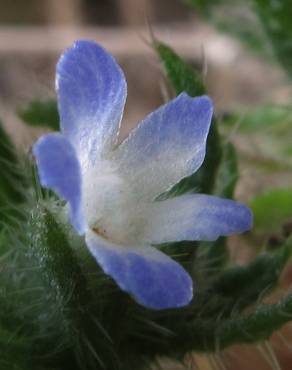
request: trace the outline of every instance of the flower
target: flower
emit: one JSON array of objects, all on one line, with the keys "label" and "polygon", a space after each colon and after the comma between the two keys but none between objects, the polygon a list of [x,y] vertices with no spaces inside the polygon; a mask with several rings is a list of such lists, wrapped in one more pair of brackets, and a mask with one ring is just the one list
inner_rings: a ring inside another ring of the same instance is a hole
[{"label": "flower", "polygon": [[201,194],[188,194],[165,200],[157,200],[157,196],[169,189],[181,179],[194,173],[201,165],[205,156],[206,142],[212,115],[212,101],[206,96],[193,98],[183,93],[147,116],[121,144],[117,146],[117,138],[127,93],[126,82],[122,71],[112,56],[93,41],[76,41],[72,47],[64,52],[57,65],[56,86],[61,124],[61,133],[50,133],[40,138],[33,147],[42,186],[52,189],[70,205],[70,220],[78,234],[85,235],[86,244],[93,256],[106,273],[112,277],[121,289],[131,294],[140,304],[153,309],[163,309],[187,305],[193,297],[192,280],[182,266],[154,246],[161,243],[189,240],[216,240],[219,236],[243,232],[251,228],[251,214],[248,208],[234,201]]}]

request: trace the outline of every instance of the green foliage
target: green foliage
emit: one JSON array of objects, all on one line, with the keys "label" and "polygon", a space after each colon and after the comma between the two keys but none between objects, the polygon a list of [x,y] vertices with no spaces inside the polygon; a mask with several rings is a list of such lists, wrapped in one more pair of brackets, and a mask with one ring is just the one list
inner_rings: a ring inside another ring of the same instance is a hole
[{"label": "green foliage", "polygon": [[221,4],[225,1],[221,0],[205,0],[207,1],[201,0],[189,0],[190,3],[194,6],[195,10],[197,10],[201,13],[206,16],[210,15],[210,13],[213,7]]},{"label": "green foliage", "polygon": [[257,17],[253,14],[253,10],[249,1],[244,2],[240,0],[210,0],[206,1],[202,0],[189,0],[190,5],[192,6],[195,12],[199,12],[203,17],[221,32],[228,34],[237,39],[245,46],[254,53],[259,53],[266,58],[272,60],[269,48],[268,41]]},{"label": "green foliage", "polygon": [[59,130],[59,115],[56,101],[52,99],[50,100],[35,100],[31,102],[28,106],[23,108],[19,110],[18,115],[24,122],[30,126],[37,127],[46,127],[56,131]]},{"label": "green foliage", "polygon": [[17,205],[25,200],[25,179],[21,172],[21,166],[13,144],[0,122],[0,196],[0,229],[2,228],[4,222],[12,221],[17,215]]},{"label": "green foliage", "polygon": [[[41,366],[45,368],[95,370],[103,367],[103,359],[106,357],[109,368],[114,368],[115,357],[112,352],[111,341],[99,322],[98,315],[103,316],[101,309],[102,295],[98,283],[93,290],[88,278],[83,271],[84,267],[86,272],[92,262],[87,253],[84,260],[77,257],[67,238],[68,231],[63,230],[63,225],[56,220],[54,215],[40,202],[28,214],[24,214],[26,221],[15,230],[13,236],[9,233],[3,234],[3,248],[0,243],[0,258],[5,261],[5,268],[0,271],[0,298],[1,302],[0,313],[0,342],[10,348],[5,359],[7,363],[16,363],[16,359],[13,355],[13,349],[18,353],[20,363],[29,362],[28,368],[36,370]],[[103,290],[109,288],[102,273]],[[95,262],[95,278],[100,272]],[[58,205],[54,205],[54,209],[58,209]],[[80,247],[85,249],[82,243]]]},{"label": "green foliage", "polygon": [[50,299],[57,308],[60,322],[55,319],[58,326],[55,331],[59,348],[61,343],[66,355],[65,359],[66,367],[70,364],[70,369],[94,369],[104,368],[104,362],[110,368],[114,367],[116,359],[113,353],[112,342],[109,335],[103,327],[107,322],[101,323],[106,305],[106,301],[103,297],[105,289],[109,288],[104,275],[99,269],[94,260],[94,288],[90,284],[90,280],[87,275],[92,261],[81,240],[76,241],[88,254],[76,255],[68,240],[61,224],[56,220],[54,215],[45,208],[39,206],[32,215],[29,225],[28,238],[30,242],[29,251],[37,261],[43,281],[50,290]]},{"label": "green foliage", "polygon": [[220,327],[219,325],[219,337],[221,337],[221,346],[226,346],[232,343],[254,343],[254,341],[262,341],[267,339],[272,335],[274,331],[280,328],[292,319],[292,295],[288,295],[275,304],[259,306],[254,313],[249,315],[246,317],[238,318],[228,321]]},{"label": "green foliage", "polygon": [[290,135],[292,121],[291,108],[284,106],[268,105],[266,106],[260,106],[244,111],[237,111],[224,116],[222,123],[222,127],[228,128],[237,127],[238,132],[242,137],[251,141],[255,154],[253,155],[251,150],[249,153],[241,152],[242,157],[246,156],[250,164],[251,160],[248,155],[253,157],[252,165],[259,167],[267,171],[290,171],[292,168],[292,145]]},{"label": "green foliage", "polygon": [[[198,0],[189,0],[195,11],[199,11],[202,15],[220,31],[227,33],[239,39],[254,52],[258,52],[267,59],[272,60],[267,35],[273,46],[276,55],[283,66],[290,75],[292,75],[291,57],[292,53],[292,37],[291,14],[291,0],[255,0],[244,2],[240,0],[233,1],[229,0],[210,0],[206,1]],[[259,17],[260,21],[258,22],[254,14],[254,10]]]},{"label": "green foliage", "polygon": [[291,12],[291,0],[253,0],[255,9],[258,14],[264,28],[271,41],[277,56],[279,60],[291,77],[292,75],[292,66],[291,62],[292,54],[292,35]]},{"label": "green foliage", "polygon": [[292,121],[292,112],[289,107],[272,105],[267,105],[265,106],[260,106],[252,108],[247,111],[242,110],[238,112],[233,112],[225,116],[223,122],[225,125],[232,126],[236,123],[238,123],[238,128],[239,132],[244,134],[255,133],[259,132],[262,133],[268,131],[269,134],[273,134],[280,133],[284,131],[286,132],[287,126],[290,126]]},{"label": "green foliage", "polygon": [[238,266],[228,269],[220,274],[217,281],[215,281],[213,285],[214,293],[219,294],[229,300],[230,300],[229,306],[225,303],[225,312],[231,312],[235,310],[241,311],[261,298],[263,294],[268,294],[277,284],[283,269],[290,258],[292,253],[292,239],[288,239],[285,244],[280,247],[276,251],[268,253],[264,253],[255,258],[248,266]]},{"label": "green foliage", "polygon": [[[70,228],[59,221],[63,206],[53,198],[45,200],[40,199],[29,211],[17,233],[0,233],[0,259],[4,261],[6,268],[0,271],[0,297],[2,304],[0,308],[0,343],[10,348],[2,359],[2,363],[9,364],[9,368],[22,370],[22,366],[33,370],[53,368],[57,370],[114,369],[142,368],[153,362],[155,356],[166,355],[179,360],[189,350],[210,351],[236,343],[257,341],[268,337],[276,329],[291,318],[279,312],[279,307],[289,308],[287,304],[279,306],[263,306],[256,303],[277,284],[281,271],[291,254],[291,241],[274,252],[264,253],[248,266],[235,266],[216,274],[211,274],[205,258],[197,254],[198,249],[190,245],[195,257],[189,270],[194,277],[196,288],[195,298],[190,306],[178,310],[155,311],[145,309],[136,303],[126,294],[122,292],[100,270],[86,249],[83,240],[72,235]],[[255,312],[246,317],[241,317],[244,307],[256,305]],[[273,318],[267,322],[263,321],[268,313]],[[185,259],[181,255],[173,257],[181,262]],[[174,252],[169,247],[169,254]]]},{"label": "green foliage", "polygon": [[292,188],[287,188],[277,189],[275,188],[258,195],[251,200],[250,205],[254,215],[254,226],[256,230],[261,231],[269,232],[273,231],[277,231],[285,222],[292,218]]},{"label": "green foliage", "polygon": [[[207,141],[206,157],[200,169],[193,175],[183,180],[170,191],[170,195],[176,195],[184,193],[188,191],[194,191],[206,193],[211,193],[213,189],[216,177],[216,172],[221,160],[222,151],[219,134],[217,128],[217,123],[215,118],[213,118]],[[164,70],[176,94],[177,95],[184,91],[188,93],[191,96],[197,96],[207,93],[201,75],[193,69],[169,47],[164,44],[160,43],[156,45],[157,51],[163,64]]]},{"label": "green foliage", "polygon": [[177,96],[182,92],[187,92],[191,96],[199,96],[205,94],[206,90],[201,75],[197,72],[188,64],[180,57],[169,47],[163,43],[159,43],[156,47],[164,68],[166,75],[170,82]]},{"label": "green foliage", "polygon": [[233,198],[236,184],[239,178],[238,165],[237,160],[237,156],[236,151],[232,143],[226,143],[223,148],[223,153],[222,160],[219,167],[214,191],[216,195],[221,196],[227,198]]},{"label": "green foliage", "polygon": [[[253,343],[263,341],[269,339],[275,330],[279,329],[285,324],[292,320],[292,296],[291,294],[286,297],[282,298],[278,303],[274,304],[259,305],[255,311],[249,315],[240,317],[236,316],[226,320],[218,320],[215,324],[212,321],[197,319],[187,325],[182,329],[189,344],[185,349],[186,351],[194,347],[199,351],[216,351],[224,349],[232,344],[241,343]],[[213,341],[214,337],[218,340]],[[198,341],[198,336],[201,339]],[[196,335],[195,332],[200,334]]]}]

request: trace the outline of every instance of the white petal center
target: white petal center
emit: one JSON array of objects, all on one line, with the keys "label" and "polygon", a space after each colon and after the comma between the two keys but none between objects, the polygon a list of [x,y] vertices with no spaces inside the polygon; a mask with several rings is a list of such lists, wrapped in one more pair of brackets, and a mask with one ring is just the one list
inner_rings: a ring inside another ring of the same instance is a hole
[{"label": "white petal center", "polygon": [[86,169],[83,174],[83,187],[85,215],[90,229],[99,235],[108,240],[117,244],[126,245],[137,245],[139,236],[145,224],[145,206],[138,202],[137,194],[133,194],[130,184],[121,175],[118,170],[111,161],[103,160],[94,164],[94,167]]}]

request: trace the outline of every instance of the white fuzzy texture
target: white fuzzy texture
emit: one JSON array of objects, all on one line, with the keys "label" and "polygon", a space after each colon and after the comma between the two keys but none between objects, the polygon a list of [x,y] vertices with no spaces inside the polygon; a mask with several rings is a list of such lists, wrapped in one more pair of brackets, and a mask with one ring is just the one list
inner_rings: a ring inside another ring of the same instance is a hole
[{"label": "white fuzzy texture", "polygon": [[139,236],[141,233],[141,229],[145,223],[145,210],[148,205],[138,202],[138,196],[134,193],[132,188],[129,183],[118,171],[116,167],[112,161],[103,160],[95,163],[94,167],[84,174],[83,179],[83,195],[84,193],[83,203],[85,214],[89,228],[106,239],[117,244],[130,246],[139,243]]}]

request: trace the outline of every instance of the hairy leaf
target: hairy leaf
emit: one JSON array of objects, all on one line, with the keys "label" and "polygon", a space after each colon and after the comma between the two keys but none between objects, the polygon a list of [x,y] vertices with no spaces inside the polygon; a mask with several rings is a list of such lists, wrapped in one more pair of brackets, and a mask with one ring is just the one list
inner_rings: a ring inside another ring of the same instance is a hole
[{"label": "hairy leaf", "polygon": [[21,170],[19,160],[14,145],[0,123],[0,198],[0,230],[4,224],[14,218],[17,213],[17,205],[23,202],[25,198],[24,194],[26,186],[26,180]]},{"label": "hairy leaf", "polygon": [[290,239],[274,252],[267,252],[259,256],[247,266],[241,266],[233,267],[222,272],[218,278],[214,283],[211,291],[224,297],[229,297],[232,301],[229,308],[232,310],[241,310],[246,307],[255,303],[260,297],[262,298],[267,294],[278,284],[279,278],[287,262],[291,256],[292,250],[292,239]]},{"label": "hairy leaf", "polygon": [[[292,319],[292,296],[291,294],[283,298],[278,303],[272,304],[260,305],[249,315],[240,317],[236,316],[232,319],[212,321],[208,320],[196,319],[190,324],[185,326],[180,333],[186,337],[185,347],[185,351],[189,350],[206,351],[216,351],[221,350],[233,344],[256,343],[269,339],[272,334]],[[174,342],[177,346],[179,342]],[[174,343],[171,348],[175,347]]]}]

